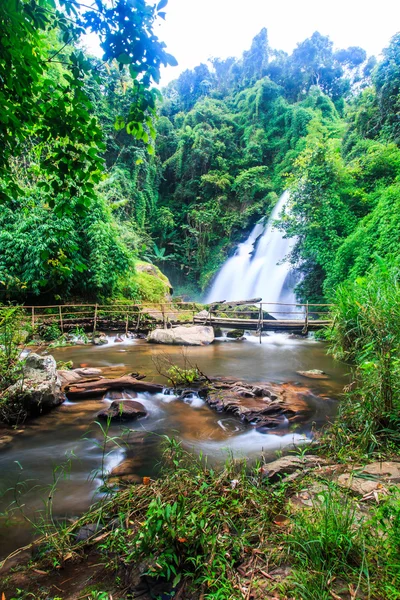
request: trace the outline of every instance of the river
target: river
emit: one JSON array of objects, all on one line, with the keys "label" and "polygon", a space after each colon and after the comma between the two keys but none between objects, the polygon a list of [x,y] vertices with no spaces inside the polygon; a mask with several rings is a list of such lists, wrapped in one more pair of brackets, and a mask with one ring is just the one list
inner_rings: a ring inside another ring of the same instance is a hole
[{"label": "river", "polygon": [[[134,457],[136,474],[140,476],[157,476],[162,434],[179,439],[185,448],[208,455],[211,461],[223,461],[230,455],[255,459],[262,455],[273,458],[276,452],[294,443],[306,443],[313,426],[319,428],[335,415],[338,398],[347,380],[346,367],[326,355],[324,344],[311,338],[303,339],[284,334],[270,334],[262,336],[262,343],[254,336],[248,336],[246,341],[218,341],[208,346],[188,348],[183,351],[181,347],[151,345],[142,340],[134,340],[102,346],[73,346],[51,350],[57,361],[73,361],[75,367],[119,367],[127,372],[133,371],[145,374],[148,380],[165,383],[155,364],[166,355],[173,362],[180,364],[186,359],[195,364],[210,377],[223,376],[235,377],[239,380],[282,383],[299,381],[310,388],[311,416],[295,430],[264,434],[247,427],[234,418],[218,414],[197,398],[185,403],[170,395],[138,395],[138,399],[149,411],[148,417],[128,425],[132,432],[128,455]],[[102,461],[102,436],[99,426],[95,424],[97,412],[104,407],[107,400],[93,399],[65,403],[49,414],[30,422],[0,454],[0,557],[32,539],[32,527],[22,516],[22,510],[28,518],[37,518],[49,494],[49,488],[55,477],[59,479],[53,500],[53,518],[75,518],[91,505],[101,482],[98,471]],[[123,459],[128,451],[125,446],[109,443],[105,460],[105,470],[109,470]],[[320,368],[330,376],[325,380],[306,380],[295,372]],[[119,436],[126,427],[112,426],[109,436]],[[24,505],[12,515],[5,510],[11,503]],[[21,494],[15,494],[16,485]],[[64,472],[58,468],[65,464]]]}]

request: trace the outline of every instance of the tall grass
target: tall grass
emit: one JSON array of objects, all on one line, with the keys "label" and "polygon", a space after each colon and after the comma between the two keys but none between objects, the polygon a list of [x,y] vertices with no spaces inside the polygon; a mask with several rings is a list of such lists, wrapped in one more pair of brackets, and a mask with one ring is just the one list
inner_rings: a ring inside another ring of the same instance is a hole
[{"label": "tall grass", "polygon": [[351,443],[367,454],[383,446],[398,449],[400,438],[400,268],[394,260],[387,263],[376,257],[377,262],[367,275],[352,282],[347,282],[338,288],[332,316],[335,325],[330,334],[331,352],[335,357],[346,361],[353,367],[354,383],[340,409],[335,431],[334,441],[340,441],[339,445]]}]

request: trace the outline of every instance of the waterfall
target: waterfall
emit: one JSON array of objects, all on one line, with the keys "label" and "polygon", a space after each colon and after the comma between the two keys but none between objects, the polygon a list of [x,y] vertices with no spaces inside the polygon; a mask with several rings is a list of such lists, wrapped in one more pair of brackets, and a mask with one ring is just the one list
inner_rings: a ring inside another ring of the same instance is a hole
[{"label": "waterfall", "polygon": [[289,193],[285,191],[275,206],[267,223],[257,223],[244,243],[239,244],[234,255],[227,260],[216,277],[212,287],[207,296],[207,302],[223,300],[240,300],[260,297],[265,302],[272,303],[276,302],[295,303],[296,299],[293,289],[297,282],[297,277],[290,265],[285,259],[292,249],[296,242],[295,238],[284,238],[282,231],[272,225],[289,201]]}]

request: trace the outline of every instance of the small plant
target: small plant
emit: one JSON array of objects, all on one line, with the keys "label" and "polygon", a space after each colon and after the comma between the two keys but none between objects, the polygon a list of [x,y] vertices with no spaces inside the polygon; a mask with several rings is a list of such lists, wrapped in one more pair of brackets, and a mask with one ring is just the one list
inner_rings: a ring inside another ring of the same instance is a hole
[{"label": "small plant", "polygon": [[346,581],[360,583],[362,578],[366,575],[364,525],[356,513],[356,504],[351,498],[340,493],[332,483],[326,489],[316,494],[313,503],[312,512],[305,510],[295,513],[291,530],[286,537],[287,551],[290,557],[299,566],[295,569],[291,580],[294,588],[304,600],[332,598],[331,590],[335,593],[330,584],[337,578],[342,578]]},{"label": "small plant", "polygon": [[93,590],[95,591],[91,591],[89,596],[87,597],[90,598],[92,600],[109,600],[110,596],[109,596],[108,592],[101,591],[97,591]]},{"label": "small plant", "polygon": [[85,342],[83,343],[88,343],[89,339],[86,333],[82,327],[77,326],[75,329],[71,330],[70,335],[77,339],[78,340]]},{"label": "small plant", "polygon": [[22,323],[22,316],[20,310],[15,307],[2,307],[0,313],[0,420],[15,423],[21,419],[23,410],[20,402],[10,398],[7,388],[13,384],[22,377],[24,361],[19,359],[21,350],[19,346],[23,338]]},{"label": "small plant", "polygon": [[174,365],[168,369],[167,374],[168,380],[174,388],[181,385],[190,385],[194,382],[199,380],[201,377],[200,373],[197,367],[187,369],[183,368]]},{"label": "small plant", "polygon": [[71,360],[67,361],[57,361],[57,370],[69,370],[73,369],[73,361]]},{"label": "small plant", "polygon": [[54,322],[49,324],[43,324],[40,326],[38,331],[41,338],[46,341],[51,342],[57,340],[61,335],[61,331],[57,323]]},{"label": "small plant", "polygon": [[[383,597],[393,600],[400,598],[400,493],[398,489],[394,489],[391,494],[381,503],[374,510],[370,521],[368,531],[368,540],[371,551],[371,561],[375,563],[379,578],[378,588]],[[378,538],[380,543],[375,543]]]},{"label": "small plant", "polygon": [[158,373],[166,378],[172,387],[176,388],[177,386],[190,385],[198,381],[207,379],[207,377],[201,372],[199,368],[190,361],[188,355],[187,351],[184,347],[181,351],[181,362],[182,366],[175,363],[173,358],[166,353],[159,353],[152,359]]}]

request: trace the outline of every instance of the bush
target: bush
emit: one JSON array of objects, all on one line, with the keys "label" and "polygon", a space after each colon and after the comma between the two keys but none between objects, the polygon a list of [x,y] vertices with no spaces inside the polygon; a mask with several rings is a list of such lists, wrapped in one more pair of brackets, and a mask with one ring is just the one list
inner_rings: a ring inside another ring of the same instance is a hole
[{"label": "bush", "polygon": [[53,341],[57,339],[61,336],[61,331],[57,323],[51,323],[47,325],[41,325],[39,328],[39,334],[42,339],[46,341]]}]

